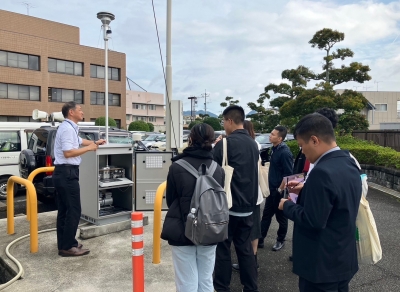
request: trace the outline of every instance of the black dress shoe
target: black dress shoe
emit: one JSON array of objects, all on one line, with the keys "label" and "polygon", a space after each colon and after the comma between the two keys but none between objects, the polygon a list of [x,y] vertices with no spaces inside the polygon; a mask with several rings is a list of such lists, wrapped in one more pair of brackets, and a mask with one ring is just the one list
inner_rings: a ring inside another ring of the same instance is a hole
[{"label": "black dress shoe", "polygon": [[240,271],[239,266],[239,264],[232,264],[232,270],[238,272]]},{"label": "black dress shoe", "polygon": [[59,250],[58,255],[62,256],[63,257],[72,257],[81,256],[89,254],[90,251],[87,249],[79,249],[76,247],[72,247],[71,249],[67,250]]},{"label": "black dress shoe", "polygon": [[273,251],[277,251],[281,250],[285,243],[283,242],[277,241],[273,247],[272,248]]}]

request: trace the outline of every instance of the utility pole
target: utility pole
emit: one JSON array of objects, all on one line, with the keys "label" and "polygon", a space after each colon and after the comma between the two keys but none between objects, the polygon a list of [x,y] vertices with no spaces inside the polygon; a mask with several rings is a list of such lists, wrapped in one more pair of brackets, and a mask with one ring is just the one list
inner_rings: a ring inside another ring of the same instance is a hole
[{"label": "utility pole", "polygon": [[378,84],[382,82],[383,81],[374,81],[375,84],[376,82],[377,88],[377,93],[378,91]]},{"label": "utility pole", "polygon": [[209,95],[211,94],[207,94],[206,89],[204,94],[201,94],[202,98],[206,99],[205,100],[204,104],[205,114],[207,114],[207,97],[211,96]]},{"label": "utility pole", "polygon": [[22,2],[21,4],[26,6],[27,10],[27,14],[29,17],[29,14],[30,16],[29,11],[30,6],[32,8],[36,8],[36,6],[34,6],[30,3],[26,2]]},{"label": "utility pole", "polygon": [[357,88],[362,86],[353,86],[353,89],[354,87],[356,92],[357,90]]},{"label": "utility pole", "polygon": [[364,87],[365,91],[368,91],[368,88],[371,88],[371,86],[364,86],[363,89]]}]

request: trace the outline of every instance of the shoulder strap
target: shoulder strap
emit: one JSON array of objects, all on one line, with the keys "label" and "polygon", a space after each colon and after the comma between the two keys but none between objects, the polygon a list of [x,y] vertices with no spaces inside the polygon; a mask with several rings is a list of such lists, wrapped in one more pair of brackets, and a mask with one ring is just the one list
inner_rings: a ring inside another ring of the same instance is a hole
[{"label": "shoulder strap", "polygon": [[200,177],[199,176],[198,172],[191,164],[186,161],[182,159],[178,160],[174,162],[176,163],[182,167],[190,173],[196,178]]},{"label": "shoulder strap", "polygon": [[214,161],[213,160],[208,170],[210,176],[214,176],[213,175],[217,167],[217,163]]},{"label": "shoulder strap", "polygon": [[228,161],[227,146],[227,139],[225,138],[223,138],[223,157],[222,166],[224,166],[228,165]]}]

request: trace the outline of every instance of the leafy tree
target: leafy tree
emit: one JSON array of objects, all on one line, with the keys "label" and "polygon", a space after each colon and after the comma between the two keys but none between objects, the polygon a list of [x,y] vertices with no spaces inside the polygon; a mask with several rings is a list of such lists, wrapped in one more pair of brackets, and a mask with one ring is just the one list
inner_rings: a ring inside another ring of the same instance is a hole
[{"label": "leafy tree", "polygon": [[[100,117],[95,120],[95,125],[98,126],[105,126],[105,117]],[[113,118],[109,117],[108,118],[108,126],[111,127],[115,127],[117,126],[116,122]]]},{"label": "leafy tree", "polygon": [[350,134],[355,130],[368,130],[369,124],[367,120],[363,115],[358,112],[354,112],[350,114],[343,114],[339,116],[338,129],[340,134],[342,135],[346,134]]},{"label": "leafy tree", "polygon": [[154,130],[154,125],[151,123],[147,123],[147,124],[149,128],[149,132],[153,132]]},{"label": "leafy tree", "polygon": [[191,129],[197,124],[199,124],[203,122],[199,120],[194,120],[196,121],[192,121],[189,125],[188,128]]},{"label": "leafy tree", "polygon": [[233,105],[237,105],[239,102],[239,100],[232,100],[235,98],[228,96],[225,98],[225,102],[220,103],[220,106],[224,108],[226,108],[228,106]]},{"label": "leafy tree", "polygon": [[204,121],[206,118],[211,117],[207,114],[199,114],[199,118],[196,118],[196,120]]},{"label": "leafy tree", "polygon": [[130,123],[128,129],[130,131],[144,131],[149,132],[149,126],[145,121],[139,120]]},{"label": "leafy tree", "polygon": [[[331,29],[325,28],[316,32],[310,41],[311,47],[326,51],[322,68],[323,72],[315,73],[305,66],[299,66],[295,69],[285,70],[282,73],[282,78],[287,80],[291,84],[283,83],[278,85],[270,84],[264,88],[264,92],[260,96],[270,99],[269,91],[280,95],[271,101],[270,105],[280,110],[281,118],[280,123],[292,129],[300,118],[322,107],[327,107],[344,110],[343,121],[343,125],[349,125],[349,129],[357,129],[357,127],[364,127],[366,123],[361,123],[361,119],[364,117],[358,113],[366,106],[367,101],[360,93],[350,90],[346,90],[341,94],[336,93],[333,88],[336,85],[346,82],[352,81],[363,83],[371,79],[368,73],[370,70],[369,66],[354,61],[347,66],[334,67],[334,60],[345,60],[346,58],[353,57],[354,53],[348,48],[332,49],[336,44],[344,40],[345,34]],[[320,81],[313,89],[306,89],[307,85],[310,80]],[[350,115],[357,115],[354,119],[350,121]]]},{"label": "leafy tree", "polygon": [[205,123],[209,125],[216,131],[222,130],[221,129],[221,120],[217,118],[213,117],[209,117],[205,119],[204,122]]},{"label": "leafy tree", "polygon": [[279,115],[274,115],[272,110],[269,110],[264,107],[264,102],[266,98],[266,96],[261,94],[257,101],[258,104],[251,102],[247,104],[249,108],[255,111],[256,113],[250,116],[251,119],[254,127],[256,131],[261,132],[270,132],[275,126],[279,124]]}]

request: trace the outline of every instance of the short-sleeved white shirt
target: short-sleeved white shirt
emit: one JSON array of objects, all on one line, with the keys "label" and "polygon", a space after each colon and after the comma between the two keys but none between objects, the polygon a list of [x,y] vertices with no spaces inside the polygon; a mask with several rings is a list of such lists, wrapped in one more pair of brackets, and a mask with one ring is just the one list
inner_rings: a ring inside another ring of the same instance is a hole
[{"label": "short-sleeved white shirt", "polygon": [[79,126],[69,119],[65,119],[58,128],[55,140],[54,151],[55,160],[54,165],[65,164],[79,165],[81,162],[81,158],[80,156],[68,158],[64,157],[64,151],[66,151],[74,149],[78,149],[82,142],[82,138],[79,137]]}]

